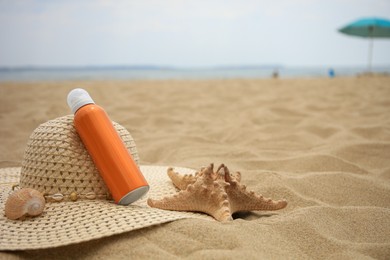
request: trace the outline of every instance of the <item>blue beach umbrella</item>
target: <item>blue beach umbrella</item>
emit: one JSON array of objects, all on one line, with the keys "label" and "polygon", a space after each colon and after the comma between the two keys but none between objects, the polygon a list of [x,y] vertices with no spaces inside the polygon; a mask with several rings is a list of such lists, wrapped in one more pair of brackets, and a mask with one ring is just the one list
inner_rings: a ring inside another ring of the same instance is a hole
[{"label": "blue beach umbrella", "polygon": [[368,68],[371,72],[371,66],[373,46],[373,38],[390,38],[390,20],[383,19],[377,18],[364,18],[356,21],[338,30],[340,32],[349,35],[360,37],[369,38],[370,40],[369,46],[368,61]]}]

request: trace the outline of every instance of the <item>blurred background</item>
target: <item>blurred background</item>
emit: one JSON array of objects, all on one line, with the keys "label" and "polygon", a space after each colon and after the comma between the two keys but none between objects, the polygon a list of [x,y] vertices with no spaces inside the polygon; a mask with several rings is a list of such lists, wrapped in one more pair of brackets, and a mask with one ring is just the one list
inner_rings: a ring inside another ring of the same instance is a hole
[{"label": "blurred background", "polygon": [[[136,79],[189,78],[269,77],[273,75],[284,77],[327,76],[329,69],[333,69],[336,75],[353,75],[366,71],[369,40],[362,38],[352,37],[339,33],[338,29],[359,18],[370,17],[390,18],[390,0],[294,0],[266,1],[261,0],[231,1],[213,0],[209,1],[149,0],[142,1],[74,0],[41,1],[37,0],[0,0],[0,80],[73,79]],[[390,39],[375,39],[372,65],[373,71],[390,73]]]}]

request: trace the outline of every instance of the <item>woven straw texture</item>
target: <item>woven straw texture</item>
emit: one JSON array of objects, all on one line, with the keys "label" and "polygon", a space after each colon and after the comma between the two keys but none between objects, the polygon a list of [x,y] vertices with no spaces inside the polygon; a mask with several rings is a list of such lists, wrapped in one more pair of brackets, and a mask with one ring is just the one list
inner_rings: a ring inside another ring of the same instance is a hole
[{"label": "woven straw texture", "polygon": [[[82,198],[86,194],[95,194],[96,198],[106,199],[109,195],[109,191],[80,139],[73,125],[73,115],[69,115],[45,122],[34,130],[30,137],[26,148],[22,165],[20,187],[28,187],[37,190],[46,195],[51,195],[59,193],[66,197],[74,191]],[[130,152],[134,160],[138,165],[139,158],[135,143],[129,132],[123,127],[117,123],[113,122],[115,128]]]},{"label": "woven straw texture", "polygon": [[[107,200],[81,200],[74,202],[68,201],[47,203],[43,214],[37,217],[23,220],[9,220],[4,215],[4,207],[6,199],[12,191],[12,185],[19,182],[21,168],[0,168],[0,231],[0,250],[21,250],[50,248],[83,242],[126,232],[150,226],[185,218],[197,218],[214,221],[214,219],[204,214],[185,212],[167,211],[148,207],[146,202],[147,197],[158,198],[172,195],[177,192],[166,173],[168,167],[160,166],[139,166],[150,186],[150,191],[145,197],[128,206],[119,206]],[[184,174],[192,174],[194,170],[178,167],[174,169]]]},{"label": "woven straw texture", "polygon": [[[0,169],[0,250],[20,250],[49,248],[72,244],[113,235],[149,226],[184,218],[194,218],[213,219],[203,214],[184,212],[167,211],[148,207],[146,201],[146,196],[128,206],[121,206],[114,204],[104,183],[81,141],[73,125],[73,116],[69,115],[49,121],[41,125],[32,133],[28,142],[21,168],[6,168]],[[10,220],[4,216],[5,203],[15,184],[23,187],[33,188],[43,193],[46,199],[45,211],[39,216],[34,218],[28,217],[22,220]],[[168,167],[156,166],[140,166],[141,171],[150,185],[150,192],[146,195],[157,199],[171,195],[177,192],[166,174]],[[129,132],[119,124],[113,123],[123,141],[137,163],[139,159],[135,143]],[[175,168],[185,174],[195,172],[186,168]],[[71,195],[77,194],[77,201],[70,201]]]}]

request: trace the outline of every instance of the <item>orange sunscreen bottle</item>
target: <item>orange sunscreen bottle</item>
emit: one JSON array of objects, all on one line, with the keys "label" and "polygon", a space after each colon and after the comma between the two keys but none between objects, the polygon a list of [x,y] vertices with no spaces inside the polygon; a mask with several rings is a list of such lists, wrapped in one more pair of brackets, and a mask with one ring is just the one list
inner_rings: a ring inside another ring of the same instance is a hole
[{"label": "orange sunscreen bottle", "polygon": [[68,94],[67,101],[69,106],[74,114],[74,125],[80,137],[112,195],[115,202],[121,205],[127,205],[137,200],[148,192],[149,188],[148,184],[114,127],[106,112],[100,107],[95,104],[88,92],[82,89],[74,89]]}]

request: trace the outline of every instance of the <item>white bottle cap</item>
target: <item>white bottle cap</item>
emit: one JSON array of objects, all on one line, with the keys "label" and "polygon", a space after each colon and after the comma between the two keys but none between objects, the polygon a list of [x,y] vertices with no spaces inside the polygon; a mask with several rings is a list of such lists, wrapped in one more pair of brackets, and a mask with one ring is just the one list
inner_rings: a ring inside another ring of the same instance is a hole
[{"label": "white bottle cap", "polygon": [[76,113],[77,110],[83,106],[89,104],[94,104],[94,102],[86,90],[79,88],[75,88],[77,89],[74,89],[68,94],[67,99],[68,106],[71,108],[72,112],[72,113]]}]

